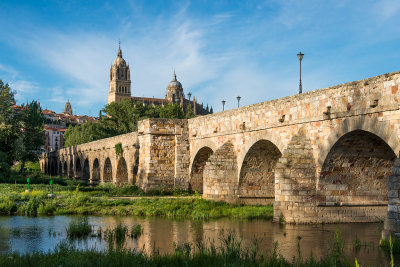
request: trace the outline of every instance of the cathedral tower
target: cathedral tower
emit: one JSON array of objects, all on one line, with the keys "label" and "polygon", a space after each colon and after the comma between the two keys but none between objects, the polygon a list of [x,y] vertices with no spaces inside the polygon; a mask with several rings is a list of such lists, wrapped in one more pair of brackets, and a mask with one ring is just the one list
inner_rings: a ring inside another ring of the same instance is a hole
[{"label": "cathedral tower", "polygon": [[108,98],[108,105],[112,102],[120,102],[122,99],[131,97],[131,88],[130,71],[129,64],[128,66],[122,56],[122,52],[119,43],[119,47],[117,57],[114,61],[110,69],[109,93]]},{"label": "cathedral tower", "polygon": [[65,108],[63,113],[67,115],[73,116],[71,115],[73,115],[72,108],[71,104],[70,104],[69,100],[68,100],[65,105]]},{"label": "cathedral tower", "polygon": [[165,95],[166,100],[172,103],[178,102],[178,100],[181,104],[182,106],[184,97],[182,84],[178,81],[174,70],[173,79],[168,85],[166,89],[166,97]]}]

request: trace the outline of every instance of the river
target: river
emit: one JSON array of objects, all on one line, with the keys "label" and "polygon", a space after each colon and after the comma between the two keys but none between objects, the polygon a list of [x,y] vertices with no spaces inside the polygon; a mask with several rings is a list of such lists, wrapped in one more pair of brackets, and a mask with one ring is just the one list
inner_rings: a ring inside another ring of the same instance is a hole
[{"label": "river", "polygon": [[[150,254],[157,250],[161,254],[173,252],[174,243],[193,242],[202,241],[206,243],[213,241],[216,245],[220,244],[221,233],[233,232],[242,239],[244,244],[251,244],[256,238],[262,252],[271,251],[274,241],[278,242],[279,252],[286,258],[290,260],[297,254],[297,245],[299,241],[303,258],[309,257],[311,250],[315,258],[323,256],[328,250],[334,239],[335,229],[340,229],[345,246],[346,256],[352,260],[356,257],[363,266],[388,266],[388,255],[378,247],[383,223],[334,224],[316,225],[282,225],[263,220],[242,220],[222,219],[206,221],[181,220],[160,218],[101,216],[88,216],[89,223],[93,225],[95,230],[102,229],[102,231],[114,227],[119,223],[125,224],[129,228],[135,224],[141,224],[144,233],[137,239],[126,238],[125,248],[140,250]],[[76,216],[50,216],[38,217],[16,216],[1,216],[0,221],[0,252],[31,252],[36,250],[45,251],[52,250],[61,242],[66,239],[66,228],[71,220],[75,220]],[[107,248],[107,242],[103,239],[95,237],[90,237],[86,239],[73,242],[75,246],[81,249],[89,249],[93,248],[102,250]],[[357,237],[361,242],[362,246],[358,251],[353,247]]]}]

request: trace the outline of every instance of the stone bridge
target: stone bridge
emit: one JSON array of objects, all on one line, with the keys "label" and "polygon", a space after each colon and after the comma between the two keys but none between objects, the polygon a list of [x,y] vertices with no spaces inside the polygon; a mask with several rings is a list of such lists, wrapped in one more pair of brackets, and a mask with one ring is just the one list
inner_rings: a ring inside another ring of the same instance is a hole
[{"label": "stone bridge", "polygon": [[[396,192],[388,190],[388,178],[392,171],[396,155],[400,150],[400,118],[399,103],[400,71],[367,79],[243,107],[187,120],[147,119],[139,122],[137,132],[80,145],[48,154],[41,160],[43,171],[57,175],[61,174],[94,182],[98,181],[120,183],[128,182],[136,184],[145,190],[156,188],[177,188],[197,190],[204,198],[239,203],[263,204],[274,203],[275,219],[283,218],[288,222],[367,222],[383,220],[388,210],[388,202],[390,197],[389,209],[397,212],[398,197]],[[117,156],[115,146],[121,142],[123,152]]]}]

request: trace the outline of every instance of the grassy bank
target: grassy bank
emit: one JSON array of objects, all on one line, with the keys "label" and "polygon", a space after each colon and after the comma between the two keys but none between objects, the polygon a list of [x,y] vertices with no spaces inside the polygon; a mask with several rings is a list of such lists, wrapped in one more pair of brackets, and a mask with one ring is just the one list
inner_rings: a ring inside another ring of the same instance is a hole
[{"label": "grassy bank", "polygon": [[[56,191],[57,197],[54,199],[48,198],[49,188],[45,185],[36,185],[31,193],[24,192],[26,186],[11,184],[0,184],[0,214],[7,215],[48,215],[71,214],[98,215],[123,215],[146,216],[160,216],[174,218],[207,219],[224,217],[246,219],[256,218],[271,219],[273,215],[273,206],[249,206],[228,204],[223,202],[208,201],[196,196],[182,198],[178,197],[174,198],[152,197],[139,197],[131,199],[113,199],[109,198],[110,193],[103,193],[102,189],[95,188],[91,191],[86,191],[82,192],[80,186],[76,186],[72,191],[70,186],[58,186]],[[124,189],[109,186],[111,192]]]},{"label": "grassy bank", "polygon": [[[173,191],[155,190],[146,193],[136,186],[129,185],[123,186],[115,186],[111,184],[106,184],[93,186],[73,179],[60,177],[56,178],[44,175],[40,171],[38,163],[31,163],[26,165],[28,170],[20,173],[17,165],[13,167],[10,177],[0,180],[0,215],[56,215],[63,214],[98,215],[123,215],[146,216],[159,216],[175,218],[208,219],[224,217],[246,219],[256,218],[271,219],[273,215],[273,206],[254,206],[234,205],[221,202],[207,201],[188,191],[177,190]],[[49,179],[53,179],[53,190],[57,197],[53,199],[46,197],[50,191]],[[112,196],[132,196],[134,199],[113,199]],[[26,177],[30,177],[30,188],[32,192],[25,192],[27,186]],[[173,196],[177,198],[164,198],[160,196]]]},{"label": "grassy bank", "polygon": [[[161,255],[156,252],[150,256],[141,252],[126,250],[122,247],[109,246],[108,250],[102,252],[94,250],[85,251],[77,250],[67,242],[63,242],[58,245],[54,252],[35,252],[28,254],[9,253],[0,255],[0,266],[247,266],[330,266],[356,266],[356,259],[349,260],[344,256],[343,245],[339,230],[337,230],[330,248],[326,251],[326,255],[321,259],[317,260],[313,258],[312,254],[308,257],[301,256],[300,247],[300,240],[298,246],[298,254],[290,261],[284,259],[279,253],[278,245],[276,242],[273,251],[260,251],[257,243],[255,240],[252,245],[244,246],[239,238],[234,233],[229,233],[221,237],[222,245],[217,247],[212,243],[206,244],[200,241],[193,243],[186,243],[175,245],[175,251],[168,255]],[[115,234],[116,230],[114,228],[112,238],[107,237],[111,243],[118,239]]]}]

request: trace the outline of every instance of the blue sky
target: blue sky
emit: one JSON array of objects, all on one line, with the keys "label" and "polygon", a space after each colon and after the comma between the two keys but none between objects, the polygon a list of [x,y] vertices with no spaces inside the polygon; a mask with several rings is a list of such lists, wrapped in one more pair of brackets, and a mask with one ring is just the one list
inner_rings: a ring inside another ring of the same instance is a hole
[{"label": "blue sky", "polygon": [[119,39],[125,60],[131,65],[132,92],[133,96],[142,96],[163,98],[174,69],[183,85],[185,93],[191,92],[200,103],[212,105],[215,111],[222,110],[221,99],[227,100],[226,109],[237,107],[236,96],[242,96],[241,105],[247,105],[295,94],[298,90],[299,63],[296,54],[301,50],[305,55],[302,63],[303,73],[303,90],[308,91],[400,70],[400,1],[396,0],[321,0],[217,1],[92,1],[0,1],[0,79],[10,84],[17,92],[16,98],[19,104],[34,99],[39,99],[43,107],[62,113],[66,100],[70,100],[75,114],[95,115],[107,103],[109,69],[116,56]]}]

